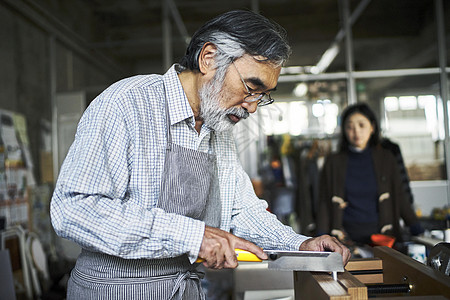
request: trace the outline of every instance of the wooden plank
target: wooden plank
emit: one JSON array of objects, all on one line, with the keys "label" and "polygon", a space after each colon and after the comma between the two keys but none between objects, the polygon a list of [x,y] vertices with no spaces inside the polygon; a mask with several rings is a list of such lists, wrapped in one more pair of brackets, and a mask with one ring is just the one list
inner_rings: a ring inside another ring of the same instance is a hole
[{"label": "wooden plank", "polygon": [[450,279],[442,273],[413,259],[406,255],[386,246],[374,247],[374,256],[383,259],[384,281],[385,284],[404,284],[406,283],[412,285],[410,296],[420,296],[441,295],[450,299]]},{"label": "wooden plank", "polygon": [[338,280],[340,283],[351,297],[352,300],[367,300],[368,298],[367,288],[365,284],[364,284],[348,272],[341,272],[343,273],[338,273]]},{"label": "wooden plank", "polygon": [[363,258],[361,259],[353,259],[348,262],[345,268],[345,270],[349,271],[366,270],[382,270],[383,268],[383,261],[379,258]]},{"label": "wooden plank", "polygon": [[383,283],[383,274],[381,273],[379,274],[364,274],[354,275],[352,274],[356,279],[365,284],[379,284]]},{"label": "wooden plank", "polygon": [[352,300],[351,297],[339,282],[334,280],[331,275],[324,273],[312,272],[298,271],[294,271],[294,280],[295,300]]},{"label": "wooden plank", "polygon": [[360,271],[375,271],[373,272],[379,271],[379,273],[371,274],[351,274],[357,279],[363,283],[366,284],[383,283],[383,261],[379,258],[363,258],[359,259],[353,259],[349,261],[345,268],[349,273]]}]

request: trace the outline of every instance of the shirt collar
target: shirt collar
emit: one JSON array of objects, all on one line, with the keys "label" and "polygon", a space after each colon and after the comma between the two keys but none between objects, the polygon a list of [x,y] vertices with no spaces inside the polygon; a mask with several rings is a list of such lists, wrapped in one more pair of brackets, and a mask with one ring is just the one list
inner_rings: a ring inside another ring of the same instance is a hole
[{"label": "shirt collar", "polygon": [[164,83],[166,100],[168,101],[169,113],[171,125],[172,125],[189,118],[193,118],[194,116],[193,112],[186,95],[179,79],[178,74],[176,70],[176,63],[164,74],[163,79]]},{"label": "shirt collar", "polygon": [[350,147],[348,147],[351,152],[356,153],[365,153],[370,152],[370,145],[366,146],[366,148],[362,149],[354,147],[350,145],[348,146]]}]

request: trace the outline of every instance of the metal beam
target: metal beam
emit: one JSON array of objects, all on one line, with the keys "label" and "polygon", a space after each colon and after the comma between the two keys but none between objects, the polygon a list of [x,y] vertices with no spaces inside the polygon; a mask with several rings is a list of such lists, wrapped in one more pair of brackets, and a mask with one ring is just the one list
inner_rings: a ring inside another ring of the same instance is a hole
[{"label": "metal beam", "polygon": [[[339,45],[343,39],[346,35],[345,26],[339,30],[334,40],[328,48],[321,57],[316,65],[318,68],[318,72],[321,73],[327,69],[339,52]],[[362,0],[355,9],[351,15],[349,19],[350,27],[354,26],[353,25],[363,12],[371,1],[372,0]],[[329,53],[333,53],[331,58],[328,55]]]},{"label": "metal beam", "polygon": [[48,37],[49,55],[49,85],[51,101],[52,118],[51,122],[52,126],[51,134],[52,138],[52,151],[53,173],[53,183],[55,183],[59,173],[59,160],[58,133],[58,124],[57,120],[58,118],[58,114],[56,102],[57,81],[56,60],[56,50],[55,39],[52,35]]},{"label": "metal beam", "polygon": [[[353,13],[351,14],[350,19],[350,26],[353,26],[354,24],[358,19],[361,15],[363,11],[364,11],[371,1],[372,0],[362,0],[355,9]],[[345,29],[343,28],[341,28],[336,36],[335,40],[333,41],[336,43],[340,43],[345,36]]]},{"label": "metal beam", "polygon": [[259,4],[259,0],[251,0],[251,10],[256,13],[259,13],[260,11]]},{"label": "metal beam", "polygon": [[171,25],[169,17],[169,4],[166,0],[161,0],[162,2],[162,25],[163,47],[163,69],[164,71],[168,69],[169,69],[172,64],[173,58],[173,54],[171,34]]},{"label": "metal beam", "polygon": [[353,47],[352,38],[352,34],[350,20],[350,7],[349,0],[341,0],[340,2],[342,5],[342,18],[344,25],[346,48],[345,46],[346,64],[346,70],[348,74],[347,81],[347,91],[348,103],[349,105],[354,104],[357,102],[356,90],[355,79],[353,75],[354,67]]},{"label": "metal beam", "polygon": [[436,18],[438,38],[438,52],[439,58],[440,80],[440,93],[442,100],[443,104],[444,118],[444,128],[445,132],[444,147],[446,167],[447,177],[447,201],[450,205],[450,200],[448,196],[450,195],[450,155],[449,130],[448,91],[449,86],[448,81],[448,76],[446,71],[447,61],[446,46],[443,9],[443,0],[435,0]]},{"label": "metal beam", "polygon": [[176,25],[178,29],[186,44],[187,45],[189,44],[191,37],[188,33],[188,32],[179,12],[179,11],[173,0],[166,0],[167,2],[168,8],[169,8]]},{"label": "metal beam", "polygon": [[[355,79],[370,78],[378,78],[395,77],[408,76],[427,75],[440,74],[441,70],[438,67],[434,68],[395,69],[385,70],[359,71],[354,71],[352,74]],[[289,82],[310,81],[333,80],[345,80],[349,77],[347,72],[337,72],[333,73],[311,74],[280,75],[278,82]],[[446,72],[450,72],[450,68],[445,68]]]}]

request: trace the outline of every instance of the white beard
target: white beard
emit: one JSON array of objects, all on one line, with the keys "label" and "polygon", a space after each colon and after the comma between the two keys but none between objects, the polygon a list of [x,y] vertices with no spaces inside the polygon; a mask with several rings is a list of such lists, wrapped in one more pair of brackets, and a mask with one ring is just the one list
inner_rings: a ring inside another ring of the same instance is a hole
[{"label": "white beard", "polygon": [[209,82],[205,83],[199,90],[200,106],[200,116],[203,120],[204,124],[216,131],[219,132],[230,130],[236,123],[230,120],[227,115],[232,114],[237,116],[242,119],[248,118],[249,114],[244,108],[233,107],[226,109],[221,107],[220,95],[223,84],[223,80],[217,80],[214,78]]}]

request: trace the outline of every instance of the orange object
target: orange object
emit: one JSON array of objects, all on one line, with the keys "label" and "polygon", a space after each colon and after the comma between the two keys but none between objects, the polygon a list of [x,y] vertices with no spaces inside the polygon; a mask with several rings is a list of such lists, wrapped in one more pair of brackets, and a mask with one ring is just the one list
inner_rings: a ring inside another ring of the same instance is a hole
[{"label": "orange object", "polygon": [[372,234],[371,237],[372,242],[374,245],[375,246],[386,246],[392,248],[393,245],[396,239],[395,237],[390,236],[382,234]]}]

